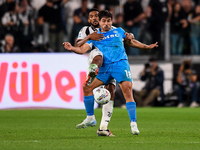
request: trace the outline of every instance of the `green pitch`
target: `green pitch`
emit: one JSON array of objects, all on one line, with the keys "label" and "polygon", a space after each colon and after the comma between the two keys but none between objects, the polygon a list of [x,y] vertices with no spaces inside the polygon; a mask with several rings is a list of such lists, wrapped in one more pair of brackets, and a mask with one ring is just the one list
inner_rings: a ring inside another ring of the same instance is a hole
[{"label": "green pitch", "polygon": [[109,128],[116,137],[97,137],[96,132],[99,126],[101,117],[101,109],[96,109],[95,112],[97,123],[97,127],[90,127],[83,129],[76,129],[75,126],[83,120],[86,115],[85,110],[69,110],[65,109],[45,110],[0,110],[0,150],[33,150],[31,149],[39,150],[112,150],[167,150],[200,150],[200,108],[180,108],[182,109],[174,108],[137,108],[138,127],[140,131],[139,136],[133,136],[130,131],[130,126],[128,114],[126,109],[114,108],[113,116],[109,125]]}]

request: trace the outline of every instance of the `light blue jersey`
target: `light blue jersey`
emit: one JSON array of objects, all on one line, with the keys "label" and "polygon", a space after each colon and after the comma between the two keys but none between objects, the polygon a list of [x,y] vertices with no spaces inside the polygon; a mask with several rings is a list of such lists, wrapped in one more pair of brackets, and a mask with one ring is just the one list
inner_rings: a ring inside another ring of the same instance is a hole
[{"label": "light blue jersey", "polygon": [[126,36],[125,35],[125,31],[121,28],[112,28],[110,31],[106,32],[100,32],[101,29],[99,29],[97,33],[100,33],[104,35],[104,39],[100,41],[97,41],[91,40],[87,42],[90,45],[91,49],[93,45],[99,49],[103,54],[103,62],[107,64],[107,63],[111,63],[116,62],[123,59],[127,59],[127,54],[125,52],[124,43],[123,45],[123,40]]},{"label": "light blue jersey", "polygon": [[98,74],[96,77],[98,79],[104,82],[104,84],[108,84],[109,82],[112,78],[116,79],[117,83],[123,82],[124,81],[128,81],[132,82],[132,78],[128,61],[127,55],[125,52],[124,43],[123,45],[123,40],[126,36],[125,35],[125,31],[121,28],[120,28],[111,29],[111,30],[107,32],[100,32],[101,28],[97,33],[105,34],[104,35],[104,39],[100,41],[95,41],[91,40],[87,42],[90,46],[91,47],[94,45],[96,47],[103,53],[103,63],[102,67],[100,67]]},{"label": "light blue jersey", "polygon": [[[87,42],[90,45],[91,49],[93,45],[99,49],[103,54],[103,64],[99,69],[99,71],[96,77],[98,79],[104,83],[106,86],[112,78],[116,79],[116,80],[118,84],[124,82],[124,81],[128,82],[132,82],[132,78],[128,61],[123,42],[123,40],[126,36],[125,35],[125,31],[121,28],[117,28],[115,29],[111,29],[110,31],[106,32],[100,32],[100,30],[96,33],[100,33],[103,34],[105,38],[103,40],[99,41],[93,41],[91,40]],[[84,96],[84,102],[86,109],[87,115],[90,116],[94,115],[94,99],[93,95],[91,96]],[[136,103],[134,102],[128,102],[127,100],[126,106],[129,116],[131,123],[135,125],[136,123]],[[137,128],[137,134],[139,134],[139,130]]]}]

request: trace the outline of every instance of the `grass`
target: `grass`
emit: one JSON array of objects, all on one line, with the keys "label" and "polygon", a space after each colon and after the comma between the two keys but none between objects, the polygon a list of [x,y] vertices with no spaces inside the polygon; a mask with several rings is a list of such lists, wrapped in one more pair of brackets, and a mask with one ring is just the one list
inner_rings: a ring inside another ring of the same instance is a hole
[{"label": "grass", "polygon": [[138,127],[141,133],[137,136],[133,136],[130,132],[130,124],[128,114],[126,109],[114,108],[113,116],[109,125],[109,128],[116,137],[97,137],[96,132],[99,126],[101,117],[101,109],[96,109],[95,112],[96,118],[98,123],[96,127],[89,127],[85,129],[76,129],[75,125],[81,122],[86,116],[85,110],[69,110],[65,109],[41,110],[0,110],[0,150],[45,150],[95,150],[106,149],[113,150],[180,150],[200,150],[200,108],[184,108],[180,109],[167,107],[169,108],[137,108]]}]

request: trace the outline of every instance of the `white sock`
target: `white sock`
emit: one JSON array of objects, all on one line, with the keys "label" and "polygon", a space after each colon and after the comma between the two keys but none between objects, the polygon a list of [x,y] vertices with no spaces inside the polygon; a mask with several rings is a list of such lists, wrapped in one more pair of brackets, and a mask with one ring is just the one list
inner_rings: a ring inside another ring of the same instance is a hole
[{"label": "white sock", "polygon": [[130,126],[134,126],[138,124],[136,122],[132,122],[131,121]]},{"label": "white sock", "polygon": [[102,117],[100,126],[100,130],[107,130],[107,127],[112,115],[113,109],[113,107],[114,101],[109,101],[107,104],[103,105],[102,110]]},{"label": "white sock", "polygon": [[96,119],[95,118],[95,116],[93,115],[91,116],[87,116],[87,119],[92,120]]}]

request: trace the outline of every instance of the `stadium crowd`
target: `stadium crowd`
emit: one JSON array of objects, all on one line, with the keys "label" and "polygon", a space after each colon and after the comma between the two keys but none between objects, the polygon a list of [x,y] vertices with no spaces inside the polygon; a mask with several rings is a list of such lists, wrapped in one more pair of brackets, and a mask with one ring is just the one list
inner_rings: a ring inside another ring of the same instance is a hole
[{"label": "stadium crowd", "polygon": [[[199,0],[133,0],[112,1],[94,0],[41,0],[40,2],[35,0],[0,0],[0,29],[1,53],[18,52],[66,52],[63,48],[61,43],[64,41],[74,42],[80,29],[87,24],[87,17],[89,9],[94,8],[98,8],[99,10],[108,9],[112,11],[115,17],[114,20],[114,26],[122,26],[126,31],[134,34],[135,38],[148,44],[157,41],[160,45],[157,51],[156,48],[152,53],[162,57],[165,53],[159,49],[163,49],[165,37],[164,32],[165,22],[170,22],[171,55],[198,55],[200,51],[200,4]],[[126,47],[127,55],[148,55],[152,52],[139,51],[134,48]],[[9,48],[7,40],[9,36],[14,42],[12,48]]]}]

